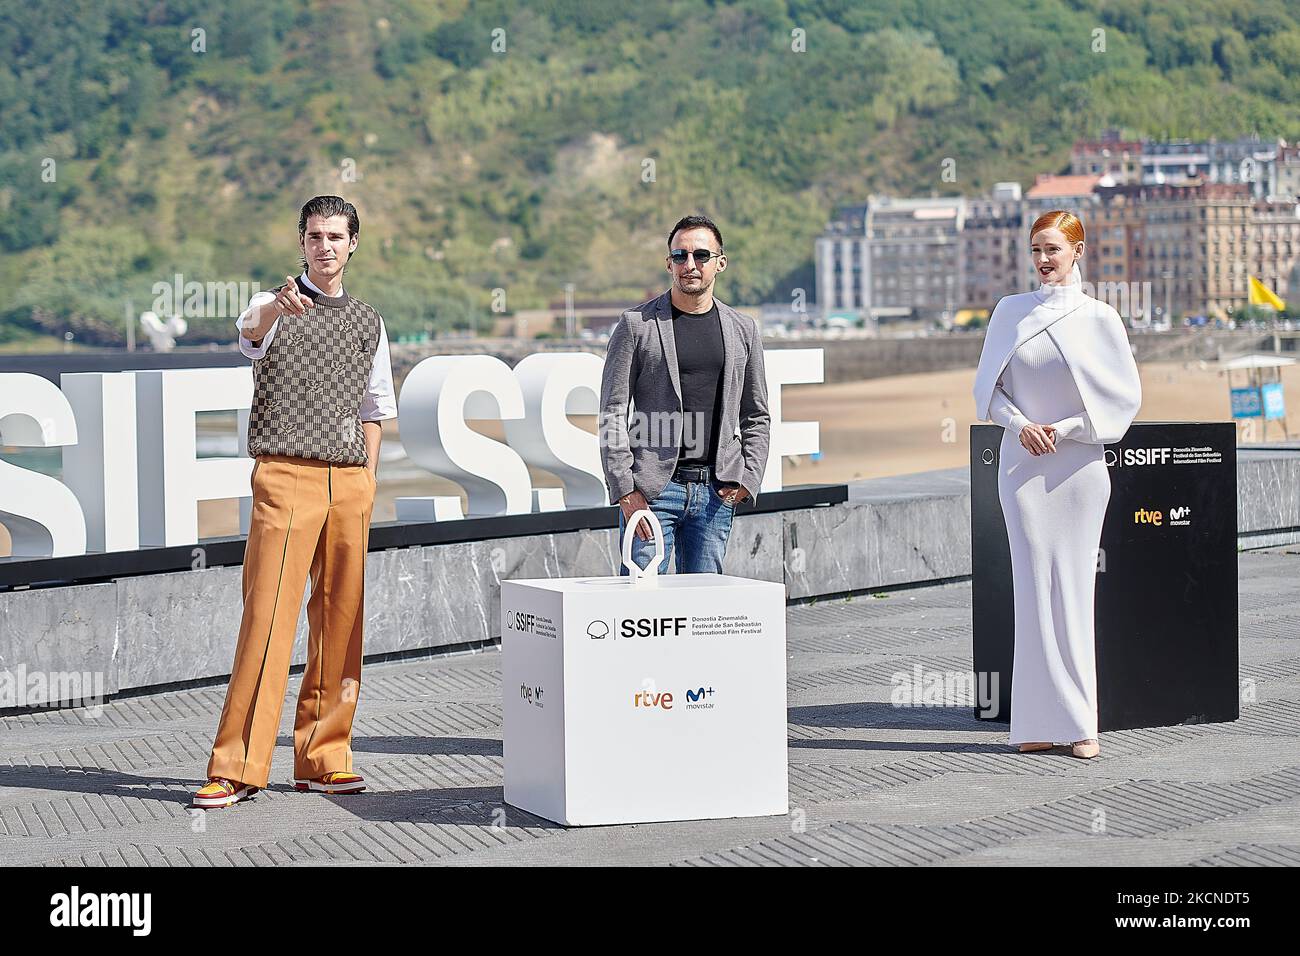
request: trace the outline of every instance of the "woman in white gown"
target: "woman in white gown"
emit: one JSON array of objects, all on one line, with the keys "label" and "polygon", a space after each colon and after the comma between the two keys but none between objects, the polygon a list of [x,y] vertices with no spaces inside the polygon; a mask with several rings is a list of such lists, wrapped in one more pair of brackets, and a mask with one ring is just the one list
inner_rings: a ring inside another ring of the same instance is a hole
[{"label": "woman in white gown", "polygon": [[1111,488],[1103,446],[1121,439],[1141,406],[1140,380],[1121,318],[1112,307],[1084,293],[1077,264],[1084,251],[1084,226],[1074,214],[1058,210],[1041,215],[1031,228],[1032,257],[1041,286],[1036,292],[1006,296],[999,301],[989,322],[974,389],[978,418],[1004,425],[999,461],[999,494],[1009,538],[1013,576],[1015,624],[1010,741],[1022,751],[1049,750],[1056,743],[1069,743],[1075,756],[1086,758],[1099,754],[1094,633],[1094,592],[1099,541]]}]

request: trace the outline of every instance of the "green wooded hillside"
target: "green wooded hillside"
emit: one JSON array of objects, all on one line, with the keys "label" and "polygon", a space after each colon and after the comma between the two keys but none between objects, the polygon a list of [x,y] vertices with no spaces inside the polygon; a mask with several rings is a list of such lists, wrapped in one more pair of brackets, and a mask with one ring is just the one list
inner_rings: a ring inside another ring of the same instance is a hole
[{"label": "green wooded hillside", "polygon": [[[812,244],[836,203],[861,199],[870,191],[975,193],[999,181],[1064,169],[1072,140],[1111,127],[1158,137],[1300,136],[1300,9],[1281,0],[1047,0],[1037,4],[938,0],[843,0],[458,2],[237,0],[227,2],[96,0],[28,4],[5,0],[0,5],[0,341],[73,330],[78,341],[109,344],[122,339],[125,301],[147,308],[154,282],[256,280],[268,286],[296,268],[296,207],[313,193],[340,193],[356,202],[363,216],[362,244],[347,285],[382,311],[393,334],[464,326],[489,315],[492,288],[504,289],[509,310],[545,305],[573,281],[579,298],[634,295],[662,283],[663,232],[681,213],[703,209],[721,222],[732,263],[721,294],[733,302],[788,298],[792,287],[812,288]],[[191,320],[192,339],[231,337],[229,319]],[[940,180],[945,157],[956,159],[957,183]]]}]

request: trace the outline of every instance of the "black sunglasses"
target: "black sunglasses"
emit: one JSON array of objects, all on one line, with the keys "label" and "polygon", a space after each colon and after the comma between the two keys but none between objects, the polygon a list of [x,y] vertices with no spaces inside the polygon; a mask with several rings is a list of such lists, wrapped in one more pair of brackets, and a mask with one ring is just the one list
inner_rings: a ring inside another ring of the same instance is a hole
[{"label": "black sunglasses", "polygon": [[680,265],[685,263],[689,257],[693,257],[695,262],[700,265],[705,265],[715,257],[721,257],[722,253],[715,253],[707,249],[699,249],[692,251],[678,248],[671,250],[669,257],[673,263]]}]

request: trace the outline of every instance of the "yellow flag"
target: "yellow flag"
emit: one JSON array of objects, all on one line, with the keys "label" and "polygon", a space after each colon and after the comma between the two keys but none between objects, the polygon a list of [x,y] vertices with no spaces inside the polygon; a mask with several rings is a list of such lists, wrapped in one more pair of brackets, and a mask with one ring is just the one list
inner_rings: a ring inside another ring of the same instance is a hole
[{"label": "yellow flag", "polygon": [[1249,305],[1269,305],[1280,311],[1285,311],[1285,302],[1256,277],[1249,276]]}]

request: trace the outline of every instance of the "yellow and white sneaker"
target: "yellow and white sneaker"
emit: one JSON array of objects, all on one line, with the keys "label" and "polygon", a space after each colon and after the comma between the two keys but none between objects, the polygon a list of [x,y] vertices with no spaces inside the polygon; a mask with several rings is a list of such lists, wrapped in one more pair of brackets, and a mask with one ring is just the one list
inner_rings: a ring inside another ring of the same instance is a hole
[{"label": "yellow and white sneaker", "polygon": [[213,778],[196,792],[191,805],[196,808],[212,809],[228,807],[255,794],[259,788],[224,778]]},{"label": "yellow and white sneaker", "polygon": [[364,779],[361,775],[349,772],[335,771],[314,779],[304,778],[295,778],[294,785],[296,790],[305,792],[309,791],[330,794],[342,794],[359,792],[365,789]]}]

